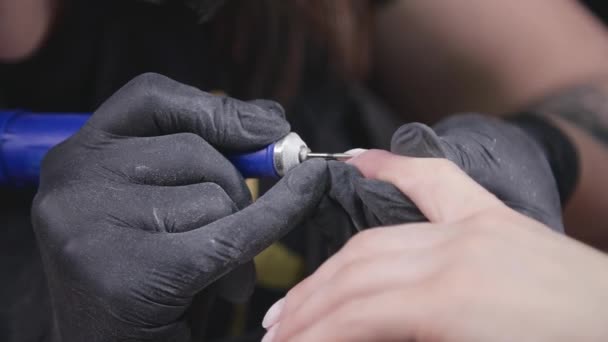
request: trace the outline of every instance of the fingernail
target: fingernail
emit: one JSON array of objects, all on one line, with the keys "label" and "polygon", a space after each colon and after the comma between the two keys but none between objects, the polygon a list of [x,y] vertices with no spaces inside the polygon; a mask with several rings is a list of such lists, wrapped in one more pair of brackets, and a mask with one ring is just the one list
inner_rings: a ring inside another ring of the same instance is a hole
[{"label": "fingernail", "polygon": [[348,151],[344,152],[347,154],[352,155],[352,158],[346,161],[347,164],[353,164],[353,163],[357,158],[359,156],[365,152],[369,151],[366,149],[358,148],[356,149],[352,149]]},{"label": "fingernail", "polygon": [[262,342],[272,342],[276,336],[278,330],[279,324],[277,323],[264,335],[261,341]]},{"label": "fingernail", "polygon": [[354,157],[355,157],[369,150],[366,149],[358,148],[354,149],[352,149],[345,152],[343,153],[351,155]]},{"label": "fingernail", "polygon": [[264,317],[262,322],[262,326],[266,329],[268,329],[277,323],[284,305],[285,299],[286,298],[282,298],[271,306]]}]

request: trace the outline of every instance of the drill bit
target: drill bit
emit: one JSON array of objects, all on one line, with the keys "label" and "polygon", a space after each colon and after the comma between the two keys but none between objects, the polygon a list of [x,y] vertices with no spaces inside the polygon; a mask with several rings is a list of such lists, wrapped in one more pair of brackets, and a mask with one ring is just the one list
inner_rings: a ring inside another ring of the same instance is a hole
[{"label": "drill bit", "polygon": [[333,160],[344,161],[349,159],[353,157],[352,155],[345,153],[310,153],[310,152],[306,154],[306,159],[315,158],[320,158],[329,160]]}]

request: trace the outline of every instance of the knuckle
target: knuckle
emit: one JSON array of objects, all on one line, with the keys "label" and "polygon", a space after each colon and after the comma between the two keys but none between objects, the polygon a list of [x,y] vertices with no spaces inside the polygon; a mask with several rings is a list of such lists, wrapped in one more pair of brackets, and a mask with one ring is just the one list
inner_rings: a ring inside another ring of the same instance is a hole
[{"label": "knuckle", "polygon": [[84,252],[83,247],[85,244],[79,239],[72,237],[67,237],[61,244],[59,248],[60,253],[61,257],[70,263],[70,264],[79,263],[84,259]]},{"label": "knuckle", "polygon": [[141,74],[132,79],[123,89],[122,92],[125,92],[128,97],[136,99],[138,103],[142,103],[151,106],[148,108],[155,108],[155,106],[159,104],[162,98],[162,91],[163,85],[167,83],[170,80],[168,78],[159,74],[150,72]]},{"label": "knuckle", "polygon": [[213,220],[215,220],[229,215],[235,213],[238,209],[235,204],[230,198],[225,191],[221,186],[215,183],[202,183],[200,191],[203,193],[212,195],[214,201],[205,201],[205,211],[206,215]]},{"label": "knuckle", "polygon": [[53,209],[56,202],[53,197],[53,195],[47,192],[39,192],[35,197],[33,201],[32,209],[32,213],[34,224],[38,222],[47,222],[52,215],[54,211]]},{"label": "knuckle", "polygon": [[261,109],[262,115],[269,115],[279,117],[285,119],[285,111],[283,107],[278,102],[270,100],[260,99],[255,99],[257,100],[249,101],[248,103],[260,109]]},{"label": "knuckle", "polygon": [[167,78],[166,77],[156,73],[152,72],[147,72],[139,75],[133,78],[129,83],[129,85],[141,86],[143,85],[147,86],[157,84],[160,82],[164,82]]},{"label": "knuckle", "polygon": [[39,229],[45,228],[45,230],[53,230],[53,228],[63,228],[64,224],[61,222],[57,222],[63,219],[63,215],[65,215],[65,211],[63,207],[65,203],[69,203],[60,193],[58,189],[53,191],[49,191],[39,192],[34,198],[31,211],[34,228]]},{"label": "knuckle", "polygon": [[209,238],[205,245],[209,247],[207,251],[208,258],[201,258],[199,253],[189,253],[190,257],[188,257],[189,261],[190,269],[195,269],[209,275],[214,274],[220,271],[230,271],[236,267],[243,258],[244,252],[239,243],[236,243],[230,236],[214,235]]},{"label": "knuckle", "polygon": [[[170,154],[166,159],[172,159],[178,161],[183,165],[186,160],[192,169],[203,169],[206,164],[209,163],[209,159],[215,154],[211,150],[207,142],[199,136],[193,133],[184,132],[186,133],[180,133],[170,136],[170,141],[165,141],[172,145],[171,148],[167,148],[163,147],[165,153]],[[182,170],[185,171],[195,171],[193,170]]]},{"label": "knuckle", "polygon": [[189,151],[193,149],[200,149],[208,146],[203,138],[196,134],[188,132],[183,133],[179,133],[174,135],[175,142],[180,146],[177,147],[185,149]]}]

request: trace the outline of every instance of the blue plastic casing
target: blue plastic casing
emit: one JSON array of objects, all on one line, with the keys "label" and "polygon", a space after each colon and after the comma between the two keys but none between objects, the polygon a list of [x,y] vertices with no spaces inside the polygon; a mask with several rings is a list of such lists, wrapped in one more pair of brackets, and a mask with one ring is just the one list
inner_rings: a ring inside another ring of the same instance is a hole
[{"label": "blue plastic casing", "polygon": [[81,128],[90,116],[89,114],[69,113],[32,113],[16,110],[14,111],[0,111],[0,186],[20,187],[37,185],[39,181],[40,166],[43,158],[49,149],[68,138]]},{"label": "blue plastic casing", "polygon": [[250,153],[230,155],[227,157],[240,172],[244,178],[280,178],[280,177],[276,170],[274,163],[274,151],[275,145],[274,143],[262,149]]},{"label": "blue plastic casing", "polygon": [[[91,114],[79,113],[36,113],[17,110],[13,111],[0,111],[0,186],[21,187],[38,185],[41,162],[48,151],[54,146],[60,143],[78,131],[84,124]],[[249,153],[232,155],[228,158],[242,174],[244,178],[280,178],[275,168],[273,158],[275,144],[272,144],[263,149]]]}]

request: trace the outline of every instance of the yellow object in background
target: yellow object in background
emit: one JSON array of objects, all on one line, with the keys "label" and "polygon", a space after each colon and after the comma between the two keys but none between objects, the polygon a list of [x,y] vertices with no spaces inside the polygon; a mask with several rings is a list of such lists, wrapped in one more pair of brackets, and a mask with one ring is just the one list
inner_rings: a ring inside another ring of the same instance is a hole
[{"label": "yellow object in background", "polygon": [[257,179],[246,179],[246,183],[248,187],[251,194],[253,200],[256,201],[259,196],[259,180]]},{"label": "yellow object in background", "polygon": [[257,272],[257,284],[262,287],[274,289],[288,289],[294,286],[303,278],[305,271],[305,264],[303,258],[290,250],[282,244],[278,242],[269,247],[254,258]]}]

